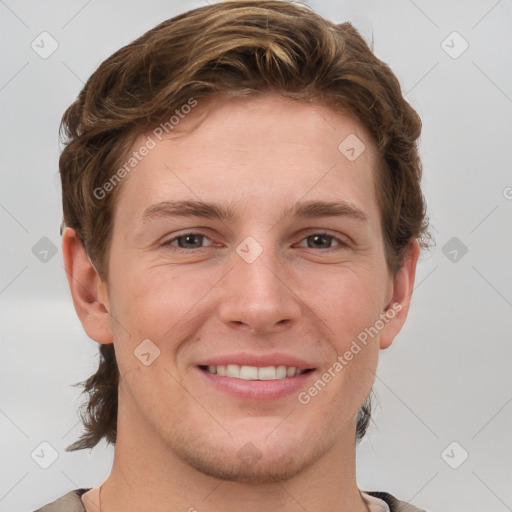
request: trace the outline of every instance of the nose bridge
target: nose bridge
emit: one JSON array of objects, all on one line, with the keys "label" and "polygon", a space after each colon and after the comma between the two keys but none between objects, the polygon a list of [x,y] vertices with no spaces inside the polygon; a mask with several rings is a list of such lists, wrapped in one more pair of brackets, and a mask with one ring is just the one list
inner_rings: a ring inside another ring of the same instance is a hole
[{"label": "nose bridge", "polygon": [[246,324],[253,331],[265,332],[273,328],[278,324],[291,323],[300,316],[300,307],[290,285],[286,282],[284,266],[272,240],[272,236],[267,234],[256,237],[249,236],[236,247],[236,252],[233,256],[233,267],[226,282],[227,290],[221,309],[221,314],[223,321],[232,324]]},{"label": "nose bridge", "polygon": [[280,286],[282,286],[277,276],[281,266],[278,260],[279,256],[275,248],[271,246],[271,242],[267,242],[264,247],[255,238],[251,237],[240,244],[236,250],[238,258],[235,257],[235,270],[240,279],[240,286],[248,288],[247,292],[252,290],[251,296],[255,298],[259,296],[267,299],[274,300],[281,293]]}]

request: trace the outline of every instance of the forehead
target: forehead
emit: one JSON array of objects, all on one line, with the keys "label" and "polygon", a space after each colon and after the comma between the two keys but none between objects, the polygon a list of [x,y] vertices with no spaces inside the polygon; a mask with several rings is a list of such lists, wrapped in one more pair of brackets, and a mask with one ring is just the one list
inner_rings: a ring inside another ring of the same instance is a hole
[{"label": "forehead", "polygon": [[350,115],[340,113],[324,105],[292,101],[273,94],[234,100],[215,101],[197,100],[197,106],[187,114],[175,116],[172,122],[140,135],[131,148],[130,155],[146,146],[150,147],[123,180],[116,206],[115,217],[121,209],[123,216],[141,217],[144,210],[152,204],[176,198],[228,201],[235,199],[250,210],[252,198],[265,206],[265,212],[271,215],[272,203],[284,207],[283,201],[292,203],[301,199],[346,200],[357,203],[371,216],[378,215],[374,182],[378,159],[372,138],[362,124]]}]

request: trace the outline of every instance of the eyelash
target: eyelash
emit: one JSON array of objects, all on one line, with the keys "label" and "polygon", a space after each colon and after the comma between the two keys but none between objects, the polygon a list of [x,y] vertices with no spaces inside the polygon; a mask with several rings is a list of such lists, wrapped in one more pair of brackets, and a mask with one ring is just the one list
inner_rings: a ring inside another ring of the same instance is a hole
[{"label": "eyelash", "polygon": [[[185,232],[161,244],[162,246],[167,247],[171,247],[171,250],[178,253],[193,253],[205,249],[205,247],[186,249],[178,247],[172,246],[171,244],[181,238],[191,235],[197,235],[205,237],[203,238],[211,239],[205,234],[200,232],[194,231],[188,231],[190,232]],[[323,231],[319,231],[310,234],[304,237],[301,241],[313,236],[318,235],[325,236],[339,243],[338,249],[347,248],[350,244],[344,240],[340,238]],[[330,247],[332,248],[320,249],[309,248],[311,249],[321,251],[327,251],[336,249],[336,247]]]}]

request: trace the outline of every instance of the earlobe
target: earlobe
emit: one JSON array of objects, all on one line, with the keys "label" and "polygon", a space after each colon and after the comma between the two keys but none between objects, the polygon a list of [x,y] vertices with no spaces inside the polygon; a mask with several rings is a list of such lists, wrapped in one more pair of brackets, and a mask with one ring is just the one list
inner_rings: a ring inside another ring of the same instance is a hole
[{"label": "earlobe", "polygon": [[90,260],[80,239],[73,228],[66,228],[63,232],[63,238],[62,247],[66,274],[76,312],[88,336],[99,343],[106,344],[113,342],[109,313],[109,306],[106,291],[106,285],[101,280]]},{"label": "earlobe", "polygon": [[410,305],[415,279],[415,274],[420,251],[418,240],[413,240],[404,258],[402,267],[393,279],[392,289],[392,297],[385,309],[384,314],[388,320],[380,336],[380,348],[385,349],[389,347],[403,326],[407,317]]}]

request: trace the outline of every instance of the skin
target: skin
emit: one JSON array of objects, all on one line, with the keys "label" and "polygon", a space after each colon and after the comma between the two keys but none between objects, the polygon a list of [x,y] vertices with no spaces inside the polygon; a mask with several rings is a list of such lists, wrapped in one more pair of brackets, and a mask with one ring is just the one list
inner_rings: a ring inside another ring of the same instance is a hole
[{"label": "skin", "polygon": [[[120,374],[118,432],[113,468],[102,488],[102,511],[111,512],[188,510],[209,511],[342,511],[359,512],[367,510],[357,487],[355,465],[356,416],[373,385],[380,350],[389,347],[407,318],[419,252],[417,241],[412,242],[401,270],[394,278],[387,269],[375,185],[378,160],[372,138],[358,121],[320,105],[293,102],[278,95],[268,94],[258,97],[210,103],[203,101],[124,178],[115,209],[108,282],[101,281],[73,230],[67,227],[63,235],[64,260],[75,308],[87,334],[98,343],[114,343]],[[292,354],[309,361],[316,371],[303,389],[307,390],[350,346],[353,340],[396,303],[402,310],[305,406],[298,401],[296,393],[270,401],[244,400],[219,391],[197,377],[197,362],[216,355],[235,352]],[[143,224],[142,213],[153,204],[177,199],[233,203],[239,210],[235,220],[160,217]],[[347,201],[366,213],[367,222],[345,216],[306,219],[282,217],[283,208],[305,200]],[[350,134],[355,134],[367,147],[355,161],[349,161],[337,147]],[[235,250],[250,235],[264,250],[254,262],[248,264]],[[150,339],[161,355],[146,367],[133,353],[143,339]],[[250,441],[262,457],[251,465],[236,455]],[[205,235],[194,239],[175,239],[185,230]],[[339,238],[349,246],[330,238],[314,242],[319,231]],[[144,143],[148,133],[135,140],[134,151]],[[87,509],[96,511],[95,501],[83,499]],[[174,239],[172,246],[161,245]]]}]

